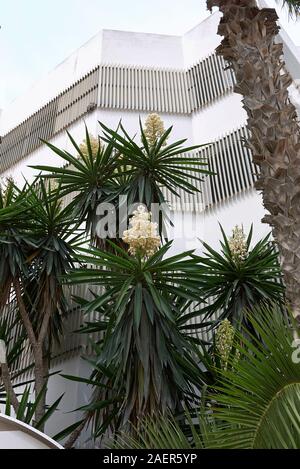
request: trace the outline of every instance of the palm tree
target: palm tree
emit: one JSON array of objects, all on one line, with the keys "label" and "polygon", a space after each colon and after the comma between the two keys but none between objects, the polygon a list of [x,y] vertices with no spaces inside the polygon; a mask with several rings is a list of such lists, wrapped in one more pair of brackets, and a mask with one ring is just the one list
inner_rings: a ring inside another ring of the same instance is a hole
[{"label": "palm tree", "polygon": [[[264,206],[269,213],[262,220],[269,224],[279,248],[287,296],[295,316],[300,315],[300,253],[299,249],[300,231],[300,188],[299,184],[300,150],[300,130],[296,110],[289,98],[288,88],[291,83],[291,77],[284,68],[283,53],[283,45],[277,42],[279,27],[277,23],[278,17],[274,9],[259,9],[255,0],[207,0],[208,9],[217,6],[223,15],[217,33],[224,37],[221,44],[217,49],[217,53],[223,56],[228,62],[236,76],[235,92],[243,95],[243,105],[247,113],[250,136],[247,143],[253,153],[253,161],[260,166],[260,175],[256,188],[262,192]],[[299,13],[299,1],[285,1],[291,12]]]},{"label": "palm tree", "polygon": [[[283,315],[277,308],[263,307],[249,315],[249,319],[260,340],[253,335],[248,339],[237,336],[241,344],[239,348],[240,358],[229,370],[221,372],[216,390],[218,394],[214,393],[213,415],[215,420],[219,425],[218,431],[213,434],[210,444],[216,447],[255,449],[263,448],[268,449],[300,449],[300,390],[299,349],[299,327],[295,338],[295,330],[297,326],[291,315]],[[230,357],[231,365],[234,358]]]}]

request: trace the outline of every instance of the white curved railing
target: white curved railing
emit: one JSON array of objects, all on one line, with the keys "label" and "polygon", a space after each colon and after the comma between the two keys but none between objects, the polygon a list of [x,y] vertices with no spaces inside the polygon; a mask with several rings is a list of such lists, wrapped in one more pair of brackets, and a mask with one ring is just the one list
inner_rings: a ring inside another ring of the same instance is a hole
[{"label": "white curved railing", "polygon": [[3,449],[64,449],[63,447],[45,434],[22,422],[11,417],[0,414],[0,450]]}]

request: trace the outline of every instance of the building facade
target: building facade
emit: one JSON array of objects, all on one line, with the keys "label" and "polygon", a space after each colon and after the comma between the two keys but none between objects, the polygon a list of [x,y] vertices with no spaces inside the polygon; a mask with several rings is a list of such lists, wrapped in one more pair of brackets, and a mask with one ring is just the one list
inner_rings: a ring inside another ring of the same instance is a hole
[{"label": "building facade", "polygon": [[[213,53],[221,39],[216,33],[220,17],[217,12],[182,36],[174,36],[106,30],[102,31],[76,51],[24,95],[16,100],[0,114],[0,131],[2,138],[0,149],[0,177],[12,176],[17,183],[22,184],[25,178],[30,181],[36,173],[29,165],[54,165],[63,164],[58,157],[40,142],[42,138],[61,148],[73,151],[65,131],[69,131],[77,142],[84,140],[84,123],[92,134],[97,135],[100,131],[98,120],[115,129],[120,119],[128,132],[134,135],[138,129],[140,116],[143,122],[150,112],[159,113],[166,127],[173,126],[172,140],[186,138],[190,145],[204,144],[198,152],[200,157],[205,157],[214,175],[205,179],[201,186],[201,193],[193,196],[182,193],[180,198],[167,194],[171,203],[175,224],[179,229],[172,248],[174,252],[190,248],[201,250],[200,238],[217,248],[220,235],[219,222],[229,235],[233,227],[242,224],[247,232],[253,222],[256,240],[269,232],[269,227],[261,223],[264,212],[260,195],[253,188],[257,173],[249,151],[243,147],[243,140],[247,134],[246,123],[246,114],[242,107],[240,97],[233,93],[234,77],[222,59]],[[63,402],[62,411],[54,416],[47,428],[49,435],[55,433],[55,429],[67,426],[78,418],[79,414],[64,414],[88,400],[83,388],[58,376],[53,376],[50,381],[49,400],[54,401],[64,388],[66,398]],[[70,334],[54,365],[55,369],[62,370],[66,374],[88,374],[88,368],[80,358],[84,344]],[[300,109],[300,51],[282,30],[281,39],[284,43],[286,66],[294,80],[290,90],[292,98]],[[79,327],[81,317],[75,316],[69,320],[67,327],[71,331]]]}]

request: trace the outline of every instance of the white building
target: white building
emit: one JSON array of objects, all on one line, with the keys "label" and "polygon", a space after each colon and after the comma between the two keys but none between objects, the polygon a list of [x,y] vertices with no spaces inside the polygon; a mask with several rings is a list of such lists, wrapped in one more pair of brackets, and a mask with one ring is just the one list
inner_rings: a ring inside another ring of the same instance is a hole
[{"label": "white building", "polygon": [[[67,128],[78,143],[84,139],[84,121],[92,134],[96,135],[99,130],[98,120],[115,129],[120,119],[129,133],[136,134],[139,116],[143,119],[152,111],[160,114],[166,126],[174,125],[173,139],[187,138],[189,144],[214,143],[209,147],[202,148],[201,154],[207,157],[211,168],[217,175],[206,179],[202,187],[202,194],[193,197],[183,194],[179,201],[171,197],[174,207],[175,225],[185,228],[185,234],[174,241],[174,250],[199,247],[198,237],[217,247],[220,236],[219,221],[229,235],[235,224],[243,224],[246,230],[254,223],[255,239],[269,232],[269,227],[260,223],[264,211],[260,197],[253,188],[255,169],[251,162],[251,155],[242,145],[242,139],[246,134],[246,115],[239,96],[233,93],[234,78],[230,70],[224,70],[225,62],[213,53],[221,39],[216,33],[220,15],[216,13],[182,36],[174,36],[106,30],[100,32],[57,67],[21,97],[13,102],[0,116],[0,125],[2,140],[0,147],[0,176],[12,176],[17,182],[22,183],[24,177],[30,180],[36,172],[27,165],[53,165],[62,164],[58,157],[39,141],[44,138],[57,146],[71,151],[72,147],[65,132]],[[54,401],[64,388],[65,400],[62,407],[66,411],[72,410],[86,399],[80,386],[56,376],[51,379],[49,401]],[[77,338],[69,337],[66,342],[64,355],[56,360],[57,368],[71,374],[88,374],[86,366],[80,359],[80,345]],[[300,105],[300,93],[296,83],[300,76],[300,51],[283,31],[280,38],[284,41],[286,65],[295,81],[291,88],[293,99]],[[71,424],[80,414],[66,414],[62,412],[56,414],[47,430],[50,435],[57,429]],[[79,317],[71,321],[70,329],[78,328]],[[198,229],[192,229],[197,217]]]}]

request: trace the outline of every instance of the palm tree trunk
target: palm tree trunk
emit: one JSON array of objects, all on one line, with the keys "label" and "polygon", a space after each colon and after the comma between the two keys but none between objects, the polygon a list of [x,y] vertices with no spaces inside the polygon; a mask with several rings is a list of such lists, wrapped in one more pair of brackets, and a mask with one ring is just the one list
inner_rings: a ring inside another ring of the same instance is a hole
[{"label": "palm tree trunk", "polygon": [[247,144],[253,153],[253,160],[260,168],[260,176],[255,188],[262,192],[264,206],[269,213],[262,220],[271,226],[274,238],[278,244],[286,289],[287,298],[295,316],[300,315],[300,130],[297,118],[296,109],[289,99],[288,88],[291,83],[291,76],[284,70],[283,45],[274,41],[280,28],[277,24],[278,17],[274,9],[259,9],[254,0],[207,0],[208,9],[217,6],[223,15],[217,33],[224,37],[221,44],[217,49],[217,53],[223,56],[232,68],[236,77],[235,92],[243,96],[243,105],[248,117],[247,123],[250,134]]}]

